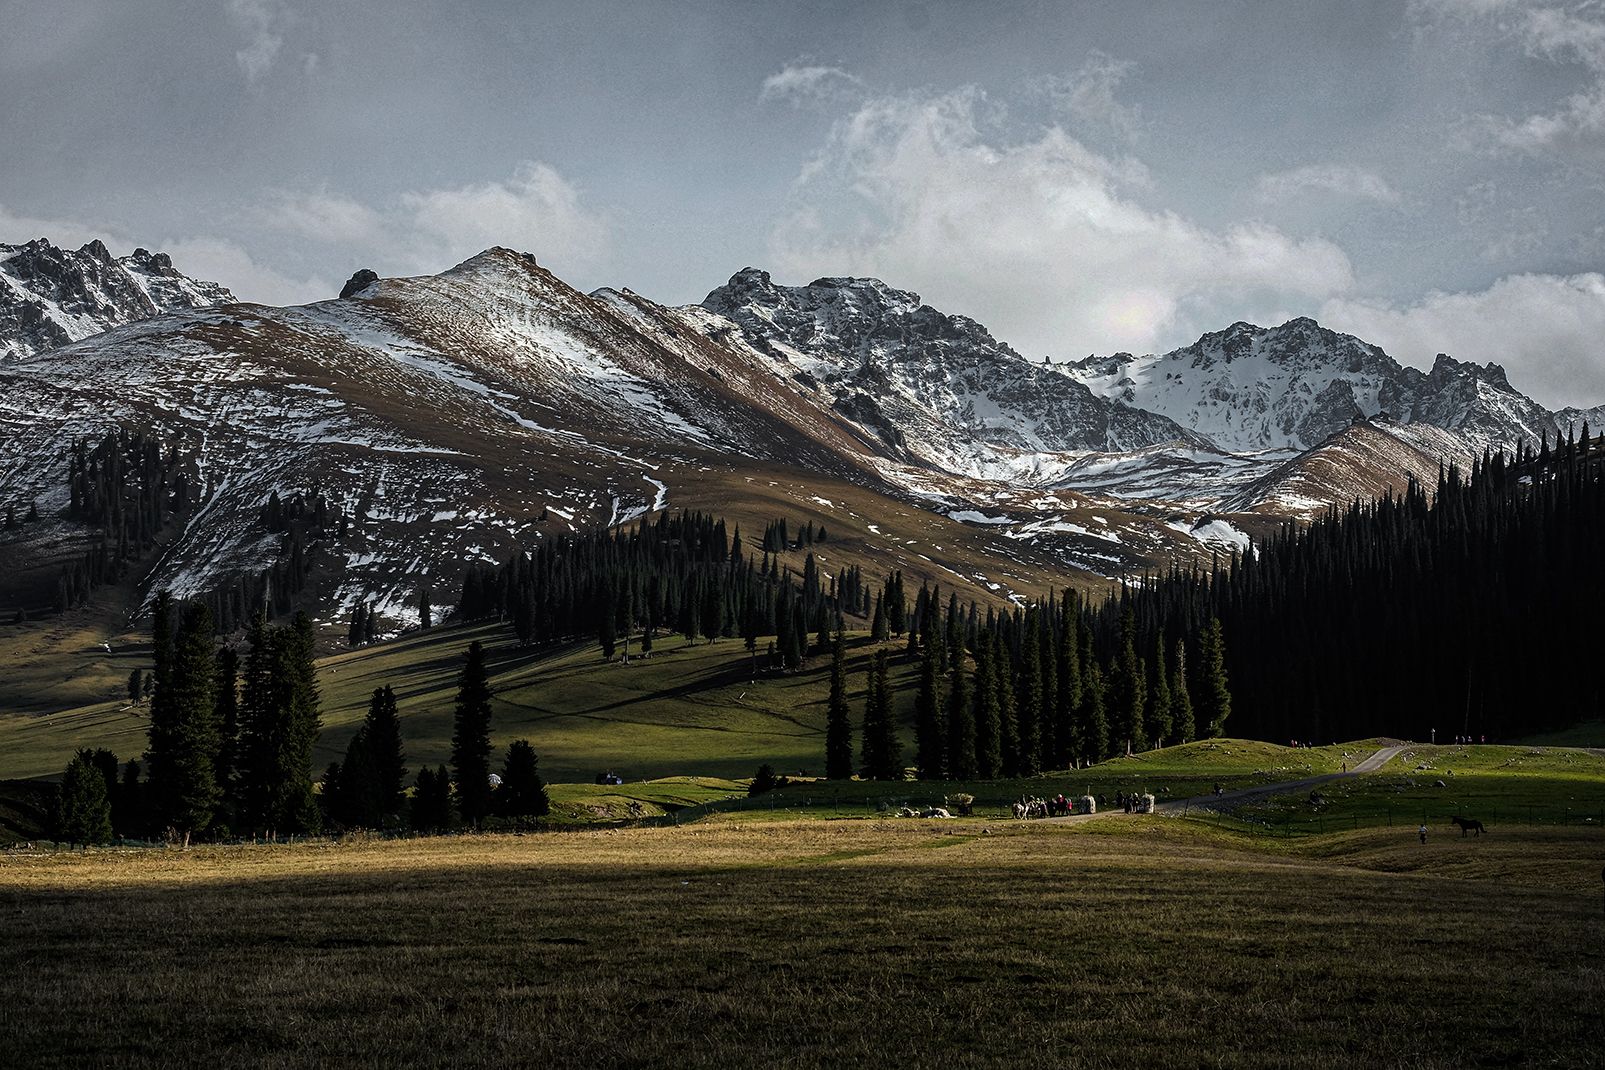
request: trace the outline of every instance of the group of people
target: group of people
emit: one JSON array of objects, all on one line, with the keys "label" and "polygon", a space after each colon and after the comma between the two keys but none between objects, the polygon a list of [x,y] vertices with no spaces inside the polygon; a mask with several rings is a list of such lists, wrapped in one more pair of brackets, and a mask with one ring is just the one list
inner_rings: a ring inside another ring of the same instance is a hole
[{"label": "group of people", "polygon": [[1476,738],[1471,735],[1457,735],[1453,737],[1453,745],[1471,745],[1479,743],[1486,744],[1486,734]]}]

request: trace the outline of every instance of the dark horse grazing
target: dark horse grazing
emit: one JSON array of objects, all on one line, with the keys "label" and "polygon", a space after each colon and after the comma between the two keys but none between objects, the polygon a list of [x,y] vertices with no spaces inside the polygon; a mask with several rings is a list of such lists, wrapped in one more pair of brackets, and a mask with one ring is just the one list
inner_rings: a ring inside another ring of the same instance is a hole
[{"label": "dark horse grazing", "polygon": [[1457,816],[1452,816],[1449,823],[1460,827],[1463,837],[1469,832],[1475,830],[1479,837],[1485,830],[1484,825],[1480,820],[1474,819],[1468,819]]}]

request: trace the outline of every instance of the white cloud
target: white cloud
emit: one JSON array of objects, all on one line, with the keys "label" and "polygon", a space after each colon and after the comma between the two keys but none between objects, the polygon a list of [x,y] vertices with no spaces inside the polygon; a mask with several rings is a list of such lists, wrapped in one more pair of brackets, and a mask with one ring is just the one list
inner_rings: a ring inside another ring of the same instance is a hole
[{"label": "white cloud", "polygon": [[1388,203],[1397,203],[1401,197],[1382,176],[1362,168],[1337,164],[1316,164],[1259,176],[1257,184],[1258,197],[1265,201],[1282,201],[1307,192],[1327,193]]},{"label": "white cloud", "polygon": [[121,248],[123,252],[131,251],[132,245],[119,228],[108,224],[85,223],[79,221],[41,218],[17,213],[0,204],[0,243],[21,244],[39,238],[45,238],[58,247],[75,248],[97,239],[104,241],[115,253]]},{"label": "white cloud", "polygon": [[526,161],[504,180],[409,192],[379,204],[365,203],[340,192],[279,193],[260,220],[268,227],[295,235],[302,242],[338,248],[344,260],[371,267],[383,276],[437,272],[495,245],[517,247],[567,267],[594,264],[607,249],[611,233],[603,217],[585,204],[579,192],[549,165]]},{"label": "white cloud", "polygon": [[1524,5],[1506,0],[1436,0],[1426,3],[1417,0],[1411,11],[1427,23],[1444,16],[1453,16],[1468,24],[1483,27],[1500,48],[1513,40],[1530,57],[1581,68],[1585,84],[1548,110],[1517,117],[1501,115],[1478,115],[1470,125],[1471,143],[1524,153],[1555,151],[1580,142],[1589,144],[1605,133],[1605,21],[1600,18],[1602,6],[1590,0],[1563,5]]},{"label": "white cloud", "polygon": [[282,30],[286,16],[286,10],[281,0],[229,0],[228,9],[235,23],[248,39],[246,45],[235,53],[236,60],[248,83],[254,84],[267,75],[276,61],[284,43]]},{"label": "white cloud", "polygon": [[1378,344],[1398,359],[1422,367],[1429,367],[1436,352],[1446,352],[1459,359],[1505,366],[1513,386],[1551,407],[1594,404],[1605,400],[1605,277],[1596,272],[1577,275],[1520,274],[1503,277],[1481,292],[1431,293],[1412,304],[1340,298],[1327,301],[1318,318],[1326,325]]},{"label": "white cloud", "polygon": [[863,82],[861,78],[839,67],[809,64],[799,62],[787,66],[764,80],[760,94],[761,101],[788,100],[795,106],[808,101],[812,102],[833,100],[862,90]]},{"label": "white cloud", "polygon": [[919,290],[935,304],[976,317],[1027,354],[1152,349],[1254,311],[1272,317],[1288,305],[1305,306],[1346,291],[1353,281],[1348,258],[1325,240],[1295,238],[1258,222],[1211,230],[1172,212],[1142,206],[1129,193],[1147,175],[1141,165],[1096,154],[1055,125],[1010,138],[1000,129],[999,110],[974,88],[936,95],[918,94],[869,100],[838,122],[829,140],[798,181],[790,211],[771,234],[778,269],[802,277],[853,272]]},{"label": "white cloud", "polygon": [[1105,127],[1126,138],[1135,138],[1143,132],[1144,122],[1140,108],[1122,103],[1116,95],[1120,85],[1135,69],[1135,64],[1128,60],[1117,59],[1100,51],[1094,51],[1083,65],[1067,78],[1052,76],[1038,81],[1038,86],[1045,91],[1051,100],[1075,121]]},{"label": "white cloud", "polygon": [[332,298],[338,291],[338,285],[316,275],[303,279],[296,278],[259,263],[239,244],[224,238],[198,236],[164,241],[157,246],[172,257],[176,269],[193,278],[218,282],[227,287],[241,300],[270,305],[291,305]]}]

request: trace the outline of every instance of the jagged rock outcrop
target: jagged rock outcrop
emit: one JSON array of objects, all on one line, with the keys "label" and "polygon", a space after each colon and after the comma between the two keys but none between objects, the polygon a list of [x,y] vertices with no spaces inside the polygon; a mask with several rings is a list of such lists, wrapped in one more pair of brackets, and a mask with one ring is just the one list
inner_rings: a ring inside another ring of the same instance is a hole
[{"label": "jagged rock outcrop", "polygon": [[203,308],[235,301],[233,295],[222,285],[192,279],[176,270],[167,254],[140,249],[125,257],[115,259],[102,241],[94,239],[76,251],[60,248],[42,238],[20,245],[0,245],[0,358],[24,357],[52,349],[116,327],[172,311]]},{"label": "jagged rock outcrop", "polygon": [[371,269],[363,268],[355,272],[342,288],[339,294],[340,299],[348,298],[364,290],[379,279],[379,275]]}]

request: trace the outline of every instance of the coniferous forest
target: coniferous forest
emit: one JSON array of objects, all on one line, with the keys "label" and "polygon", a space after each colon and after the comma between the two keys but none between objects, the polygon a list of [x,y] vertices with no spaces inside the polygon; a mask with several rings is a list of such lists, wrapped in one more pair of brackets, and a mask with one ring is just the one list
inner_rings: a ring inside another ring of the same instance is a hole
[{"label": "coniferous forest", "polygon": [[1275,741],[1349,739],[1381,734],[1421,740],[1459,735],[1502,739],[1575,723],[1600,709],[1602,676],[1593,666],[1605,570],[1605,441],[1585,437],[1508,455],[1485,455],[1469,473],[1447,468],[1431,493],[1413,482],[1403,494],[1331,512],[1306,527],[1289,526],[1249,554],[1211,573],[1179,573],[1125,589],[1101,608],[1095,624],[1104,645],[1113,640],[1122,611],[1133,611],[1140,644],[1166,634],[1196,644],[1216,619],[1224,632],[1235,734]]}]

